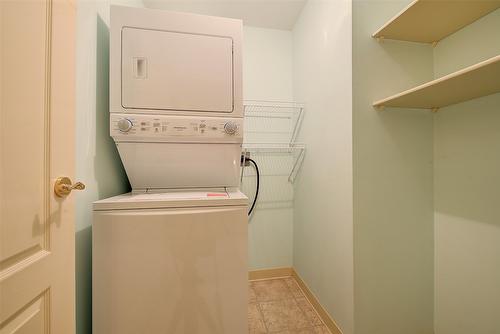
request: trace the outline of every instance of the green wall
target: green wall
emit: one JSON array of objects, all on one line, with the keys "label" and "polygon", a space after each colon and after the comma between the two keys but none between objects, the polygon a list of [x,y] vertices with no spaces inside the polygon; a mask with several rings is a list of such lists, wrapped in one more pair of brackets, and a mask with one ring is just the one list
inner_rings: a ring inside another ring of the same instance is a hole
[{"label": "green wall", "polygon": [[[436,270],[436,298],[435,329],[437,334],[495,334],[500,333],[500,184],[500,93],[441,109],[434,117],[434,159]],[[500,10],[497,10],[440,42],[434,50],[434,73],[438,77],[500,54]]]},{"label": "green wall", "polygon": [[[309,0],[293,32],[294,96],[309,106],[300,139],[308,144],[307,158],[295,186],[293,262],[298,272],[347,334],[452,334],[497,334],[500,327],[500,264],[500,179],[497,174],[500,169],[500,94],[493,95],[444,108],[434,115],[428,111],[404,109],[373,110],[373,101],[462,68],[500,53],[500,14],[498,10],[440,42],[436,48],[423,44],[391,41],[377,42],[370,35],[411,1],[354,0],[352,4],[352,58],[350,29],[351,9],[347,2]],[[108,132],[109,1],[78,1],[76,169],[77,179],[87,183],[87,190],[77,195],[76,244],[77,334],[91,333],[91,202],[127,191],[129,186],[116,150]],[[122,4],[142,6],[142,1],[122,0]]]},{"label": "green wall", "polygon": [[404,109],[373,110],[372,102],[429,80],[433,79],[433,63],[432,46],[387,40],[380,43],[371,37],[372,33],[407,5],[409,1],[355,1],[353,3],[353,139],[354,183],[354,317],[356,334],[433,334],[433,183],[432,171],[433,148],[433,123],[431,113],[427,111]]},{"label": "green wall", "polygon": [[304,7],[293,29],[294,96],[297,101],[305,103],[306,112],[298,141],[307,144],[306,156],[295,184],[294,213],[294,243],[293,264],[295,269],[321,303],[332,316],[345,334],[352,334],[354,325],[353,316],[353,248],[352,225],[352,96],[351,74],[352,62],[351,45],[352,39],[351,2],[334,0],[309,0]]},{"label": "green wall", "polygon": [[408,1],[353,1],[353,109],[354,165],[355,333],[435,333],[440,334],[499,333],[500,285],[500,208],[497,203],[500,196],[500,154],[500,93],[443,108],[433,115],[428,111],[404,109],[388,109],[376,112],[370,106],[371,102],[500,54],[500,9],[492,13],[439,42],[435,48],[423,44],[391,41],[376,42],[369,35],[407,5]]},{"label": "green wall", "polygon": [[91,230],[92,218],[92,202],[104,198],[129,191],[129,184],[113,141],[109,135],[109,10],[111,3],[140,6],[142,1],[96,1],[82,0],[77,2],[76,91],[76,179],[85,183],[87,187],[85,191],[76,194],[76,264],[76,330],[78,334],[90,334],[92,330],[92,293],[91,288],[92,266],[91,260],[92,234]]},{"label": "green wall", "polygon": [[[260,167],[261,179],[259,194],[257,203],[248,225],[248,248],[249,270],[284,267],[291,267],[293,255],[293,186],[288,180],[286,168],[290,163],[283,162],[287,157],[282,154],[259,154],[252,151],[252,157]],[[293,101],[292,80],[292,33],[288,30],[269,29],[244,25],[243,30],[243,94],[244,100],[283,101]],[[266,124],[250,119],[250,125],[245,127],[244,140],[265,141],[266,136],[258,132],[247,132],[255,129],[256,124],[265,127],[259,131],[268,131],[279,124],[275,120],[268,120]],[[252,167],[244,168],[241,189],[252,201],[255,195],[256,183],[255,172]]]}]

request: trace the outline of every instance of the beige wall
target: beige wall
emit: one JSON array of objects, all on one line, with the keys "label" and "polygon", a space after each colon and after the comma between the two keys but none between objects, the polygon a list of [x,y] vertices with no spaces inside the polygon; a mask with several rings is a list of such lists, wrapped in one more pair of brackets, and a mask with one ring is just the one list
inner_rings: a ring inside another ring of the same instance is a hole
[{"label": "beige wall", "polygon": [[294,223],[294,267],[321,303],[335,319],[345,334],[353,334],[353,256],[352,223],[352,175],[351,64],[351,1],[337,0],[310,0],[306,4],[293,30],[294,92],[296,100],[306,104],[307,110],[299,140],[305,142],[307,146],[306,157],[295,186]]},{"label": "beige wall", "polygon": [[[441,109],[434,117],[434,180],[435,192],[436,308],[435,325],[437,334],[500,333],[500,205],[500,93]],[[440,42],[434,51],[434,69],[436,78],[490,57],[500,54],[500,9]]]},{"label": "beige wall", "polygon": [[391,41],[378,42],[370,36],[373,32],[407,5],[408,1],[398,1],[354,0],[353,5],[353,108],[354,202],[354,248],[355,334],[433,334],[433,186],[432,182],[433,136],[432,114],[427,111],[403,109],[388,109],[376,112],[371,106],[372,102],[429,80],[433,78],[432,47],[420,44]]}]

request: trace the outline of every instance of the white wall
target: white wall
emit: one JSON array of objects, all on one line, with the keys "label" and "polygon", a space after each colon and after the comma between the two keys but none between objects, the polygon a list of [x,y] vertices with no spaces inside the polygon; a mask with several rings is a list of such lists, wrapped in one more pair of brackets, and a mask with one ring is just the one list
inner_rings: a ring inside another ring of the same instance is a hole
[{"label": "white wall", "polygon": [[[436,273],[435,277],[436,302],[435,329],[437,334],[500,333],[500,208],[499,204],[500,192],[500,93],[441,109],[434,117],[434,164]],[[434,50],[434,73],[438,77],[500,54],[500,9],[441,41]]]},{"label": "white wall", "polygon": [[[293,188],[286,176],[272,175],[272,168],[285,157],[254,155],[253,157],[259,165],[261,170],[261,187],[258,204],[249,222],[249,270],[266,268],[287,267],[292,266],[293,216],[292,202],[285,200],[293,198]],[[260,28],[244,26],[243,59],[243,74],[244,100],[289,101],[293,101],[292,82],[292,36],[291,31]],[[255,184],[255,175],[247,168],[242,185],[242,189],[251,200],[254,196]]]},{"label": "white wall", "polygon": [[370,35],[411,1],[355,0],[353,4],[353,124],[354,146],[354,178],[355,330],[355,334],[433,334],[433,328],[433,177],[433,124],[431,111],[389,108],[377,112],[372,106],[372,102],[433,79],[432,49],[430,45],[386,40],[379,43]]},{"label": "white wall", "polygon": [[81,0],[77,2],[76,109],[76,178],[86,184],[86,191],[77,194],[76,209],[76,302],[77,334],[91,333],[91,237],[92,205],[93,201],[125,192],[129,189],[128,182],[114,144],[109,135],[109,118],[108,114],[109,98],[109,81],[108,77],[109,67],[109,8],[111,3],[132,6],[142,6],[142,1],[136,0],[109,1],[105,0],[92,1]]},{"label": "white wall", "polygon": [[353,216],[352,137],[351,36],[351,1],[337,0],[310,0],[306,4],[293,30],[294,94],[296,100],[305,103],[307,111],[299,139],[307,144],[306,157],[295,187],[294,226],[294,267],[323,305],[334,318],[345,334],[353,334]]},{"label": "white wall", "polygon": [[244,38],[243,49],[243,79],[244,99],[279,101],[293,101],[292,54],[292,35],[291,31],[244,26],[243,32]]}]

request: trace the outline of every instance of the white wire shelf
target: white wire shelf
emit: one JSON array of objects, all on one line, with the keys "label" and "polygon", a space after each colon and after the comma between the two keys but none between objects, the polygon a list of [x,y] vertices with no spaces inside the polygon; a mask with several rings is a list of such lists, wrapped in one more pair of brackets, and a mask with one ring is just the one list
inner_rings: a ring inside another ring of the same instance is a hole
[{"label": "white wire shelf", "polygon": [[248,100],[244,102],[245,126],[245,143],[269,143],[290,144],[294,143],[298,134],[304,114],[304,105],[293,102],[276,102]]},{"label": "white wire shelf", "polygon": [[[294,102],[261,101],[253,100],[244,101],[245,120],[244,141],[243,146],[244,152],[248,152],[252,158],[256,160],[260,168],[262,177],[272,176],[276,178],[280,178],[287,177],[288,183],[293,183],[299,170],[305,155],[305,144],[300,144],[295,142],[305,113],[305,105]],[[242,178],[254,177],[253,172],[242,171]],[[283,194],[275,194],[279,198],[289,198]],[[269,193],[278,191],[275,189]],[[288,194],[289,190],[284,190]]]},{"label": "white wire shelf", "polygon": [[[262,144],[243,144],[243,151],[250,153],[250,155],[258,164],[261,171],[261,176],[265,177],[270,176],[275,176],[277,177],[286,176],[289,183],[293,183],[295,180],[305,156],[305,150],[306,148],[304,144]],[[250,172],[244,171],[242,175],[243,177],[250,176],[254,176],[255,172]]]},{"label": "white wire shelf", "polygon": [[[243,149],[245,153],[250,153],[251,158],[256,161],[260,172],[260,190],[256,208],[263,209],[289,208],[293,206],[294,190],[293,184],[305,152],[305,146],[300,144],[289,145],[287,144],[245,144]],[[242,191],[252,198],[256,185],[256,170],[251,167],[242,168]]]}]

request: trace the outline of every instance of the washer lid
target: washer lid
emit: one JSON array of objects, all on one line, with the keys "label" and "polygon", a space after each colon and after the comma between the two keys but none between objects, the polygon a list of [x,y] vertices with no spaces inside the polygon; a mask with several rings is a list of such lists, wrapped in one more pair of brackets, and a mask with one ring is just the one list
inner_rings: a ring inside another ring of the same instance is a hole
[{"label": "washer lid", "polygon": [[208,207],[231,206],[246,206],[248,203],[248,198],[239,191],[214,190],[216,191],[175,191],[159,193],[128,193],[97,201],[92,204],[95,211],[108,210],[141,209],[181,208],[190,207]]}]

